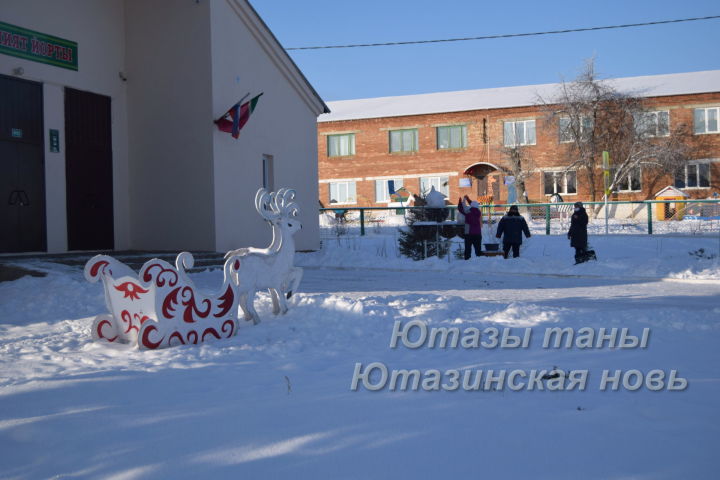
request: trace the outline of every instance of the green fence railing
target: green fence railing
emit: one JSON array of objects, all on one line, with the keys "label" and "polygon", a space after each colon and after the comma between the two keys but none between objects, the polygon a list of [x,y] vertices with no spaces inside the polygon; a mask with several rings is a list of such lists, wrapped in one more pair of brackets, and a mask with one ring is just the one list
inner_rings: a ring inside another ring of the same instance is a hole
[{"label": "green fence railing", "polygon": [[[720,228],[720,199],[685,199],[679,200],[608,201],[583,202],[587,210],[595,220],[612,218],[616,220],[621,217],[610,217],[610,209],[614,210],[623,205],[631,205],[636,207],[637,211],[633,210],[632,218],[645,217],[647,222],[647,234],[653,234],[653,222],[667,220],[680,220],[690,215],[697,218],[717,220]],[[575,202],[564,202],[560,203],[481,204],[481,209],[485,217],[501,216],[512,205],[516,206],[536,220],[545,219],[545,231],[546,235],[551,235],[551,221],[558,214],[571,212]],[[320,213],[328,212],[333,213],[339,218],[345,218],[350,212],[359,212],[360,236],[366,235],[366,226],[368,219],[366,212],[385,211],[405,214],[407,210],[430,208],[422,206],[384,207],[354,207],[341,205],[330,208],[319,208]],[[449,205],[443,208],[448,209],[450,221],[455,221],[457,206]],[[660,215],[653,215],[653,208],[657,209],[659,205],[664,205],[660,211]]]}]

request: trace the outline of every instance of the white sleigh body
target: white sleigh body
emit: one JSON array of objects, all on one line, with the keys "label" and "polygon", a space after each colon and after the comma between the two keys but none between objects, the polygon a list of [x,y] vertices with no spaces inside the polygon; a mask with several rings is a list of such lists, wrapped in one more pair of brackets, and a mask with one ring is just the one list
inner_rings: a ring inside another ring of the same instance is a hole
[{"label": "white sleigh body", "polygon": [[[198,290],[185,272],[183,263],[192,262],[192,256],[184,251],[178,257],[177,265],[173,266],[162,260],[154,259],[145,263],[139,274],[135,275],[127,266],[105,255],[99,255],[90,260],[85,267],[86,278],[92,282],[101,280],[104,286],[106,303],[110,313],[97,316],[92,326],[92,337],[97,340],[135,344],[141,349],[155,349],[179,345],[196,344],[212,339],[229,338],[238,332],[238,297],[230,278],[240,263],[236,258],[227,259],[224,268],[225,277],[221,287],[217,292],[210,294]],[[121,272],[117,278],[115,272]]]}]

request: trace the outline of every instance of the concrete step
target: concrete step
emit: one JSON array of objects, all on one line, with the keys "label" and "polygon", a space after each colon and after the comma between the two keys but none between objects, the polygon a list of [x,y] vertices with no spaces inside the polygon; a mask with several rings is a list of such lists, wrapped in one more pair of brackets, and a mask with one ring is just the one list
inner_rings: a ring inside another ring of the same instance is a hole
[{"label": "concrete step", "polygon": [[[178,252],[156,251],[145,252],[139,251],[111,251],[105,252],[94,251],[90,252],[76,252],[56,254],[30,254],[4,255],[0,256],[0,264],[21,264],[26,261],[41,261],[61,264],[82,269],[89,259],[99,254],[103,254],[111,256],[137,272],[147,261],[157,258],[174,265]],[[208,269],[222,268],[224,261],[224,252],[197,251],[191,252],[194,258],[194,266],[189,272],[196,272]]]}]

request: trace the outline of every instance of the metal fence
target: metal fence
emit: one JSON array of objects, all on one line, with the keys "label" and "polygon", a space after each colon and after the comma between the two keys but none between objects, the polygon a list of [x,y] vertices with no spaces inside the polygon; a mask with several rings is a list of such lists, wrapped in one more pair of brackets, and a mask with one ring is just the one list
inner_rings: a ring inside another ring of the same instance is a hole
[{"label": "metal fence", "polygon": [[[583,202],[590,218],[588,230],[591,234],[669,234],[703,235],[720,233],[720,199],[694,200],[662,200],[599,202]],[[321,237],[328,238],[342,236],[367,236],[387,233],[407,225],[412,209],[427,209],[427,207],[337,207],[320,209]],[[573,202],[559,203],[544,203],[516,204],[527,220],[533,234],[561,235],[567,233],[573,208]],[[505,204],[486,204],[481,206],[485,226],[493,227],[511,205]],[[443,215],[446,219],[439,225],[446,226],[456,224],[457,206],[446,206]]]}]

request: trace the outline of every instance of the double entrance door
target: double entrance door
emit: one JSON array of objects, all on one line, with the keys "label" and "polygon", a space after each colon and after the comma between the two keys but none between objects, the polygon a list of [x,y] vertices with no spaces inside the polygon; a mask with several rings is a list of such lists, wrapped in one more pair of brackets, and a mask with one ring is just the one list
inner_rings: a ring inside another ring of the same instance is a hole
[{"label": "double entrance door", "polygon": [[[43,115],[43,84],[0,75],[0,253],[45,251],[47,247],[46,217],[45,150]],[[69,250],[85,250],[112,249],[114,245],[113,218],[111,122],[109,97],[65,88],[65,137],[67,236]],[[49,182],[63,180],[48,178]],[[50,156],[49,161],[60,161]]]}]

